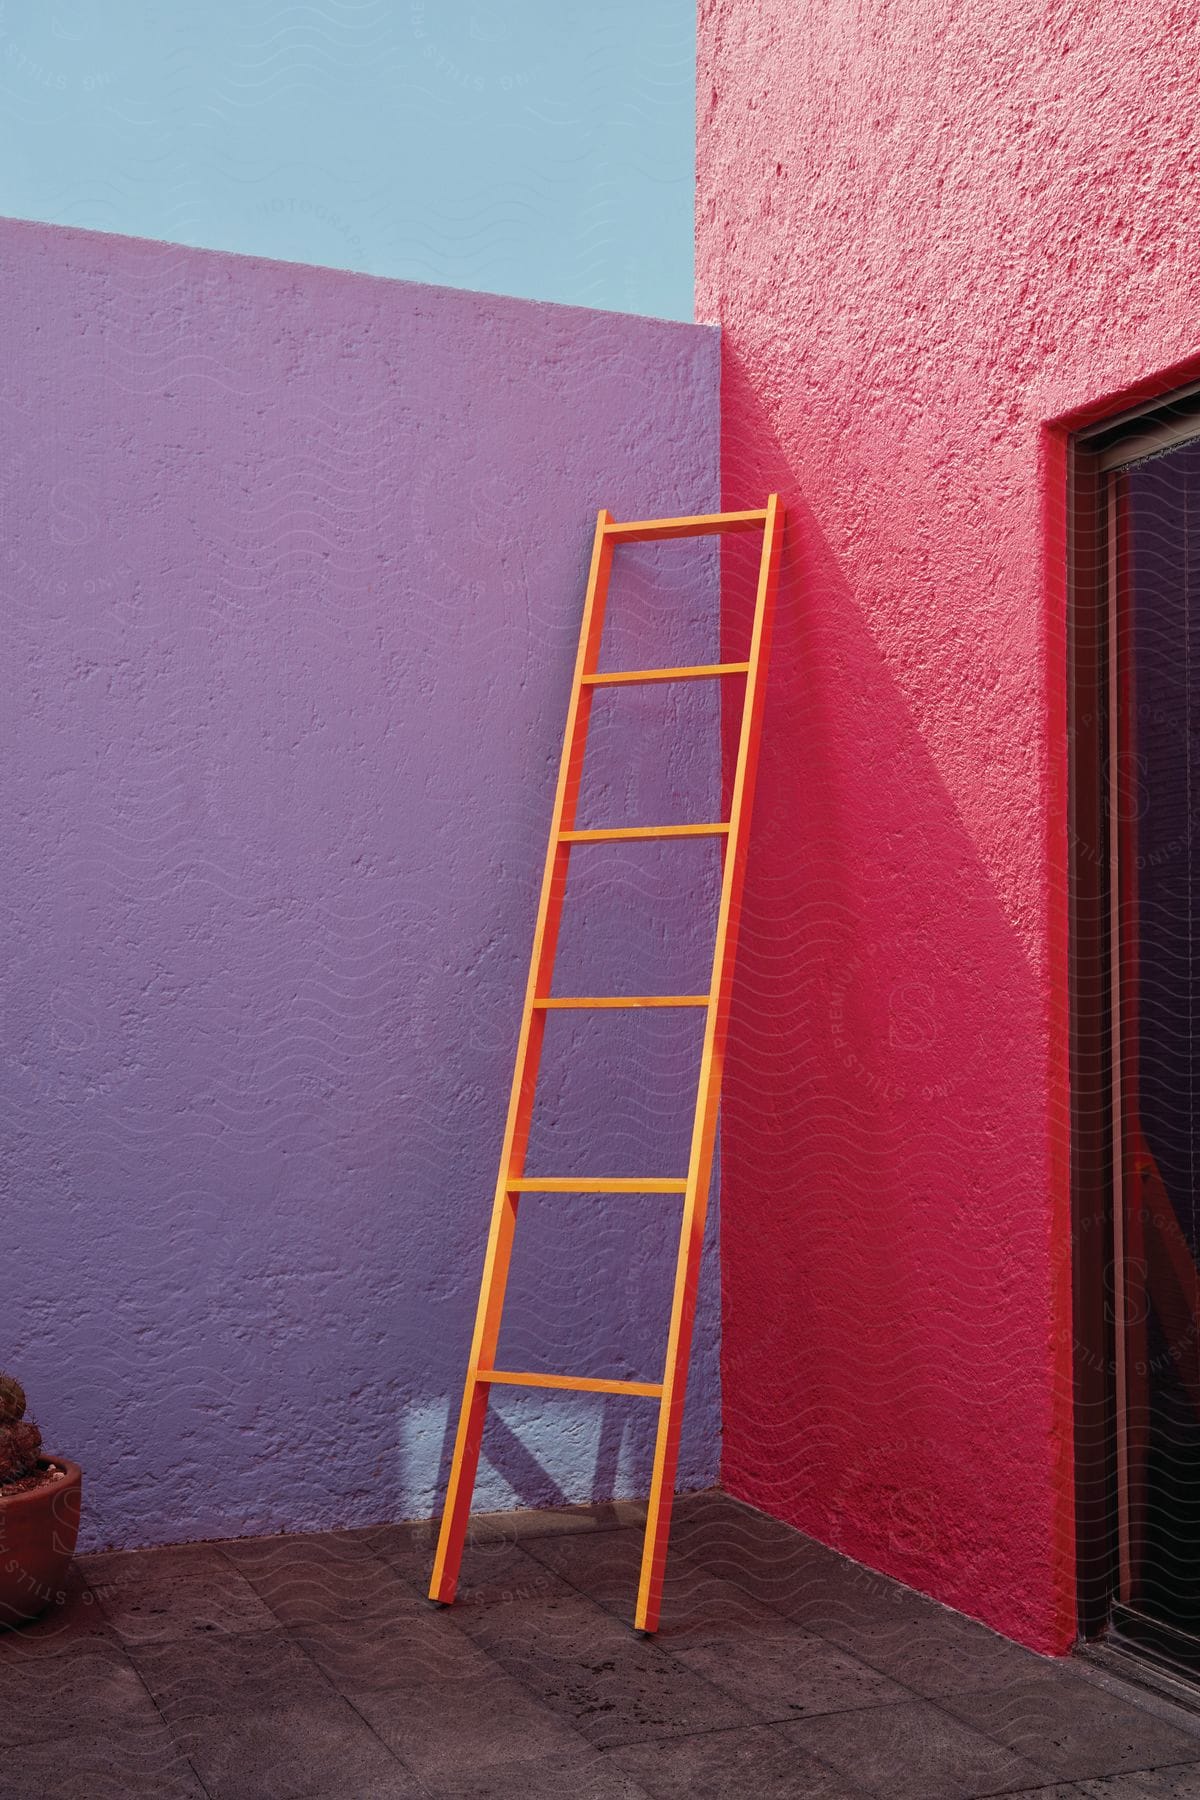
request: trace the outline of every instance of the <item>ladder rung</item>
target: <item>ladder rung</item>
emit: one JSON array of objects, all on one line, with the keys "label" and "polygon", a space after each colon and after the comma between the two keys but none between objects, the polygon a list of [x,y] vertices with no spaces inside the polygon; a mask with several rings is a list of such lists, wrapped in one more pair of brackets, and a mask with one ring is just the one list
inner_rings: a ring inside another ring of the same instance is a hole
[{"label": "ladder rung", "polygon": [[559,835],[559,842],[592,842],[639,839],[656,839],[727,835],[730,829],[727,822],[675,825],[651,827],[627,827],[562,831]]},{"label": "ladder rung", "polygon": [[574,1391],[654,1397],[661,1397],[663,1390],[662,1383],[656,1383],[523,1372],[482,1369],[475,1372],[475,1381],[495,1384],[569,1390]]},{"label": "ladder rung", "polygon": [[533,1001],[533,1007],[538,1010],[567,1009],[677,1008],[682,1007],[707,1007],[710,1003],[710,995],[692,995],[593,997],[538,998]]},{"label": "ladder rung", "polygon": [[662,519],[625,522],[611,521],[604,526],[604,536],[626,541],[649,541],[684,536],[696,536],[752,530],[766,523],[766,509]]},{"label": "ladder rung", "polygon": [[507,1181],[504,1186],[508,1192],[579,1193],[684,1193],[688,1183],[683,1179],[639,1178],[590,1178],[584,1177],[536,1178],[520,1176]]},{"label": "ladder rung", "polygon": [[698,665],[596,673],[581,677],[583,685],[602,685],[641,684],[657,682],[718,677],[748,673],[749,662],[735,662],[724,664]]}]

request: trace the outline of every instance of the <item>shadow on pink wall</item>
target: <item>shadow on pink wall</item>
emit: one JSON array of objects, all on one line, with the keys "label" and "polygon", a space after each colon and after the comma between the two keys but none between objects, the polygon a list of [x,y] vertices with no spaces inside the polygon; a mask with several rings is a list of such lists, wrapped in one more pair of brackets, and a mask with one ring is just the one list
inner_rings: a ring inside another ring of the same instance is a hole
[{"label": "shadow on pink wall", "polygon": [[[948,687],[940,664],[946,620],[892,617],[886,656],[876,633],[885,601],[855,597],[838,551],[825,538],[766,408],[726,344],[723,379],[725,506],[749,505],[778,488],[789,509],[726,1086],[722,1223],[724,1482],[731,1491],[858,1559],[1045,1651],[1062,1651],[1074,1633],[1066,1193],[1047,1122],[1053,1110],[1048,976],[1013,923],[1011,891],[1002,897],[939,766],[956,743],[987,761],[969,684]],[[738,568],[726,568],[728,655],[740,636]],[[975,677],[993,679],[982,644]]]}]

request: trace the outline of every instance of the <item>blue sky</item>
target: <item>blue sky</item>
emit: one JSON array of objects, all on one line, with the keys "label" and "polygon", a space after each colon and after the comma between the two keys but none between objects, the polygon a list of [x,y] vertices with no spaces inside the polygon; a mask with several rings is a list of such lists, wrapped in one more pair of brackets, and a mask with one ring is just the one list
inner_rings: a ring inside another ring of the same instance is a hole
[{"label": "blue sky", "polygon": [[0,1],[0,213],[410,279],[677,318],[693,317],[694,0],[376,0],[164,0]]}]

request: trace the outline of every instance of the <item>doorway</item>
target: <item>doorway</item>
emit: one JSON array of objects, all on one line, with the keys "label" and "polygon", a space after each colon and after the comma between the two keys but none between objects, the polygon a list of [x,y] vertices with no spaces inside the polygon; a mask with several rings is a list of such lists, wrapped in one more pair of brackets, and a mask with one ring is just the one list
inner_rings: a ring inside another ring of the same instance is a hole
[{"label": "doorway", "polygon": [[1081,1625],[1086,1636],[1107,1635],[1200,1677],[1200,392],[1188,391],[1079,435],[1073,446],[1071,776],[1073,1041],[1072,1079]]}]

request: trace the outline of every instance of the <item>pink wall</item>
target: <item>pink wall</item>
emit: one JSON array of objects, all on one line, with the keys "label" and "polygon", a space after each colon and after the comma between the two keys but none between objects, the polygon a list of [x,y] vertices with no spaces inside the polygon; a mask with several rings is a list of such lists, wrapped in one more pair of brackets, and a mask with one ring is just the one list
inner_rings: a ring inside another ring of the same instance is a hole
[{"label": "pink wall", "polygon": [[1182,156],[1194,138],[1193,9],[967,4],[710,0],[700,6],[698,317],[723,324],[724,503],[747,505],[778,486],[790,519],[725,1119],[725,1479],[733,1491],[874,1565],[1044,1650],[1065,1647],[1074,1621],[1064,999],[1062,439],[1049,422],[1119,396],[1197,349],[1200,284]]}]

